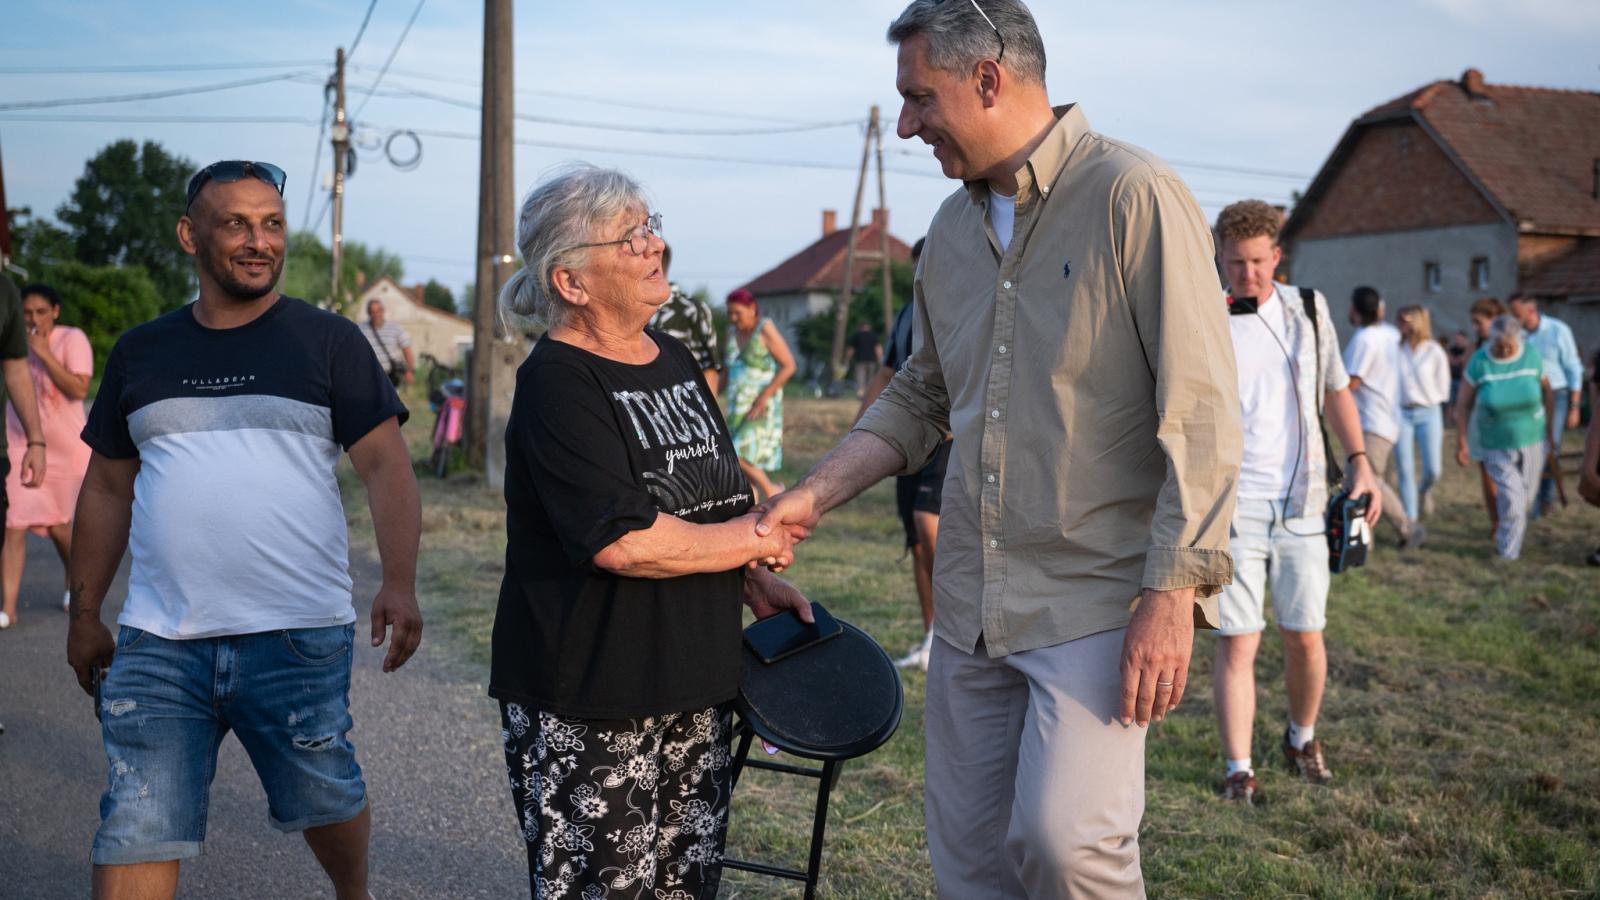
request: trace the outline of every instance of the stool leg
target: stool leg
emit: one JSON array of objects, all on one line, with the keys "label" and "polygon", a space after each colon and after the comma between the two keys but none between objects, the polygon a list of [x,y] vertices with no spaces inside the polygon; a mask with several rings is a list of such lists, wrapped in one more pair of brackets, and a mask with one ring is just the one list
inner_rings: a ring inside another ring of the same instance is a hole
[{"label": "stool leg", "polygon": [[824,763],[819,783],[818,794],[806,880],[805,899],[810,900],[814,897],[819,877],[829,799],[832,787],[837,777],[839,762],[829,760]]},{"label": "stool leg", "polygon": [[728,790],[731,798],[731,793],[736,786],[745,764],[754,736],[753,730],[741,728],[742,734],[739,745],[734,757]]}]

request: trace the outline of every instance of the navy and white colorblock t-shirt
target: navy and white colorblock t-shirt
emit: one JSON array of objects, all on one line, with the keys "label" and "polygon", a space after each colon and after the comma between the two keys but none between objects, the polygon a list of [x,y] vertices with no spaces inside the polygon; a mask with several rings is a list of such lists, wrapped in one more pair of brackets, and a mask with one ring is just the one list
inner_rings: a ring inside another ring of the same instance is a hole
[{"label": "navy and white colorblock t-shirt", "polygon": [[139,460],[130,534],[131,568],[128,596],[117,622],[173,640],[352,623],[346,525],[334,468],[342,452],[389,418],[408,416],[357,325],[291,297],[282,297],[267,311],[246,326],[211,330],[196,322],[192,304],[128,331],[115,344],[82,438],[93,450],[109,458]]}]

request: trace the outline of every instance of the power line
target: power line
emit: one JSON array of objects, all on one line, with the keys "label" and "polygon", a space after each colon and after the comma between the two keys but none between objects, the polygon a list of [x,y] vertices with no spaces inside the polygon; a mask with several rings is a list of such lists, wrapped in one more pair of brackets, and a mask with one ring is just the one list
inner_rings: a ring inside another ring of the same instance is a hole
[{"label": "power line", "polygon": [[[589,145],[518,138],[515,142],[520,145],[583,152],[691,161],[716,162],[794,168],[838,170],[854,170],[858,168],[855,164],[801,160],[730,156],[650,150],[636,150],[607,146]],[[431,129],[408,129],[421,136],[477,141],[480,136],[474,133]],[[943,180],[944,175],[898,169],[885,169],[896,174]]]},{"label": "power line", "polygon": [[355,54],[356,49],[359,45],[376,6],[377,0],[371,0],[366,11],[357,33],[353,41],[347,54],[347,59]]},{"label": "power line", "polygon": [[[794,133],[862,125],[861,119],[854,119],[741,129],[697,128],[683,128],[586,121],[519,113],[514,118],[535,123],[601,130],[666,135],[713,136],[748,136]],[[405,95],[434,101],[470,110],[482,111],[479,103],[463,99],[416,89],[402,87],[397,89]]]},{"label": "power line", "polygon": [[8,122],[67,123],[158,123],[183,124],[292,124],[310,127],[318,124],[317,120],[303,117],[285,116],[222,116],[83,114],[58,115],[0,112],[0,121]]},{"label": "power line", "polygon": [[[804,124],[805,120],[795,118],[743,112],[667,105],[651,102],[631,101],[593,95],[566,92],[519,88],[516,93],[623,108],[659,112],[669,112],[707,117],[770,122],[782,124]],[[473,80],[403,69],[390,69],[390,75],[423,80],[433,83],[449,83],[481,90],[481,82]],[[358,72],[368,68],[357,65],[349,67]]]},{"label": "power line", "polygon": [[0,111],[52,108],[71,106],[126,102],[164,98],[227,90],[256,85],[294,79],[303,73],[290,73],[216,84],[131,94],[0,103]]},{"label": "power line", "polygon": [[313,167],[311,176],[308,180],[307,198],[305,204],[305,211],[302,221],[302,230],[306,230],[306,225],[309,220],[311,207],[314,198],[317,175],[319,171],[323,140],[326,131],[330,100],[325,89],[324,94],[324,106],[318,121],[320,125],[314,147]]},{"label": "power line", "polygon": [[95,66],[0,66],[0,74],[27,75],[83,74],[148,73],[202,71],[223,71],[280,68],[293,68],[321,64],[322,60],[288,60],[280,61],[212,63],[176,64],[142,64]]},{"label": "power line", "polygon": [[371,91],[381,84],[389,68],[407,37],[411,28],[427,0],[419,0],[394,46],[379,72],[371,88],[351,119],[358,120],[361,113],[371,98]]}]

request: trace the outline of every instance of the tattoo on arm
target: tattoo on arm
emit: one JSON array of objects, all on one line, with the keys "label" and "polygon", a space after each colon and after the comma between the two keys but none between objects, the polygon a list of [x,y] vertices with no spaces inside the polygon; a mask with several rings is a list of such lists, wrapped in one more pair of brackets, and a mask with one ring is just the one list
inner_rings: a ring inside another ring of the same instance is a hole
[{"label": "tattoo on arm", "polygon": [[84,585],[81,581],[72,585],[69,592],[70,596],[69,603],[69,621],[75,622],[87,615],[97,615],[99,611],[98,605],[88,605],[81,599],[84,591]]}]

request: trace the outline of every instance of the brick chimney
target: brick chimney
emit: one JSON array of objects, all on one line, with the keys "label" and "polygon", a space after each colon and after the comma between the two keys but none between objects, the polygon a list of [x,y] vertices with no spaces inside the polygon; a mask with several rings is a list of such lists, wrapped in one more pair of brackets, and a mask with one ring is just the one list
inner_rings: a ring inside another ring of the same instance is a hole
[{"label": "brick chimney", "polygon": [[1485,99],[1489,96],[1486,91],[1483,73],[1475,68],[1468,68],[1463,73],[1459,83],[1470,99]]},{"label": "brick chimney", "polygon": [[837,214],[835,210],[831,209],[824,209],[822,212],[822,235],[825,237],[837,230]]},{"label": "brick chimney", "polygon": [[887,230],[888,225],[888,210],[881,208],[874,208],[872,215],[872,225],[878,228]]}]

